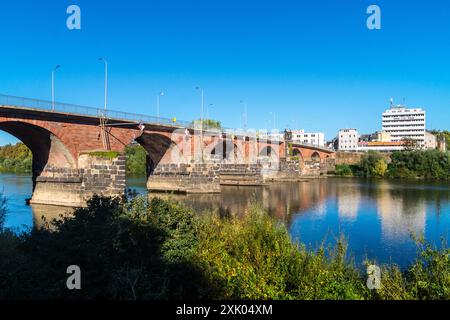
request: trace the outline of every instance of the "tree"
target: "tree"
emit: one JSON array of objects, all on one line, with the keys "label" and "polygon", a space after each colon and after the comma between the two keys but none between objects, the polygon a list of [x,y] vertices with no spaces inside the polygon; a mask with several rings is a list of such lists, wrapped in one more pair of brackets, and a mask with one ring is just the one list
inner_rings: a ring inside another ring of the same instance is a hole
[{"label": "tree", "polygon": [[[203,119],[203,130],[210,129],[221,129],[221,122],[217,120],[209,119]],[[192,121],[190,125],[191,126],[195,128],[197,127],[201,127],[201,119],[197,119],[199,120]]]},{"label": "tree", "polygon": [[378,177],[384,177],[387,171],[388,167],[388,166],[385,160],[381,158],[377,160],[376,161],[374,166],[372,169],[372,175]]}]

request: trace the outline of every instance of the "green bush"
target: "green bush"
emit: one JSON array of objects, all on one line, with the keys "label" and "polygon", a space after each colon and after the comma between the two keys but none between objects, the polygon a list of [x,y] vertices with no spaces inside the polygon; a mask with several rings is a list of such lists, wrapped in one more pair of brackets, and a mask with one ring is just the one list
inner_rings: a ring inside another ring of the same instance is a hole
[{"label": "green bush", "polygon": [[346,164],[339,164],[335,166],[335,175],[344,176],[353,176],[353,172],[350,166]]},{"label": "green bush", "polygon": [[364,297],[365,291],[363,283],[353,265],[347,263],[345,246],[341,243],[327,256],[325,248],[320,249],[318,254],[308,250],[303,246],[292,242],[285,226],[273,220],[261,209],[255,207],[243,218],[223,219],[217,216],[207,218],[201,222],[198,234],[199,238],[198,259],[204,274],[216,291],[214,298],[237,299],[360,299]]}]

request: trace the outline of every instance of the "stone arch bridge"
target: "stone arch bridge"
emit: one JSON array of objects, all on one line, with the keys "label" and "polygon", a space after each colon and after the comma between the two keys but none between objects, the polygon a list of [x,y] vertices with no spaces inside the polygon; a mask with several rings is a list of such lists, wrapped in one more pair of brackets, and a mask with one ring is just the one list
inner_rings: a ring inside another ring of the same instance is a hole
[{"label": "stone arch bridge", "polygon": [[83,206],[93,194],[112,196],[123,194],[126,186],[125,157],[125,147],[133,143],[138,143],[144,147],[147,152],[148,189],[152,190],[186,192],[220,192],[220,184],[263,184],[265,180],[275,179],[284,174],[292,177],[292,173],[300,177],[303,173],[303,166],[308,162],[321,165],[334,156],[333,151],[312,146],[290,144],[289,146],[283,141],[270,141],[259,139],[256,135],[195,128],[188,123],[172,120],[114,111],[71,105],[31,99],[0,95],[0,129],[16,137],[29,147],[33,154],[33,192],[31,203],[71,206]]}]

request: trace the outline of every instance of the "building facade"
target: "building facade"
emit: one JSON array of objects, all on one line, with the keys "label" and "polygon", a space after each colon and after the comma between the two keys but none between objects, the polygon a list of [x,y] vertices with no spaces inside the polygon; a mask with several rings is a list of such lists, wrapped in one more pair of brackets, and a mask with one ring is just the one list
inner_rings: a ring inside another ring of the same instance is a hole
[{"label": "building facade", "polygon": [[433,134],[430,132],[426,131],[425,134],[425,139],[424,148],[427,149],[433,149],[431,150],[437,149],[437,137]]},{"label": "building facade", "polygon": [[295,143],[304,144],[308,144],[320,146],[325,146],[325,134],[320,132],[310,133],[306,132],[303,130],[292,130],[292,141]]},{"label": "building facade", "polygon": [[360,136],[357,130],[355,129],[340,129],[338,135],[338,150],[341,151],[358,151],[358,144]]},{"label": "building facade", "polygon": [[418,108],[409,109],[403,106],[394,106],[382,113],[382,130],[389,134],[392,142],[399,142],[405,140],[415,140],[420,148],[424,148],[426,143],[425,139],[426,131],[426,114],[425,110]]}]

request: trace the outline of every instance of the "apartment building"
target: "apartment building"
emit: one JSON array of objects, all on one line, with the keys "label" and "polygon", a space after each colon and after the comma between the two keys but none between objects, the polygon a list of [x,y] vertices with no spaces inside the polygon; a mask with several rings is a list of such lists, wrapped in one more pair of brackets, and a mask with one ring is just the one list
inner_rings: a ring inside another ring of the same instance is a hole
[{"label": "apartment building", "polygon": [[360,136],[357,130],[355,129],[340,129],[338,135],[338,150],[341,151],[358,151],[358,144]]},{"label": "apartment building", "polygon": [[406,139],[416,140],[420,148],[421,147],[425,147],[426,141],[426,114],[425,110],[418,108],[410,109],[400,105],[398,106],[394,106],[382,113],[382,130],[390,134],[391,140],[393,142],[399,142]]},{"label": "apartment building", "polygon": [[315,132],[313,133],[305,132],[305,130],[292,130],[292,141],[295,143],[304,144],[308,144],[320,146],[325,146],[325,134],[321,132]]}]

